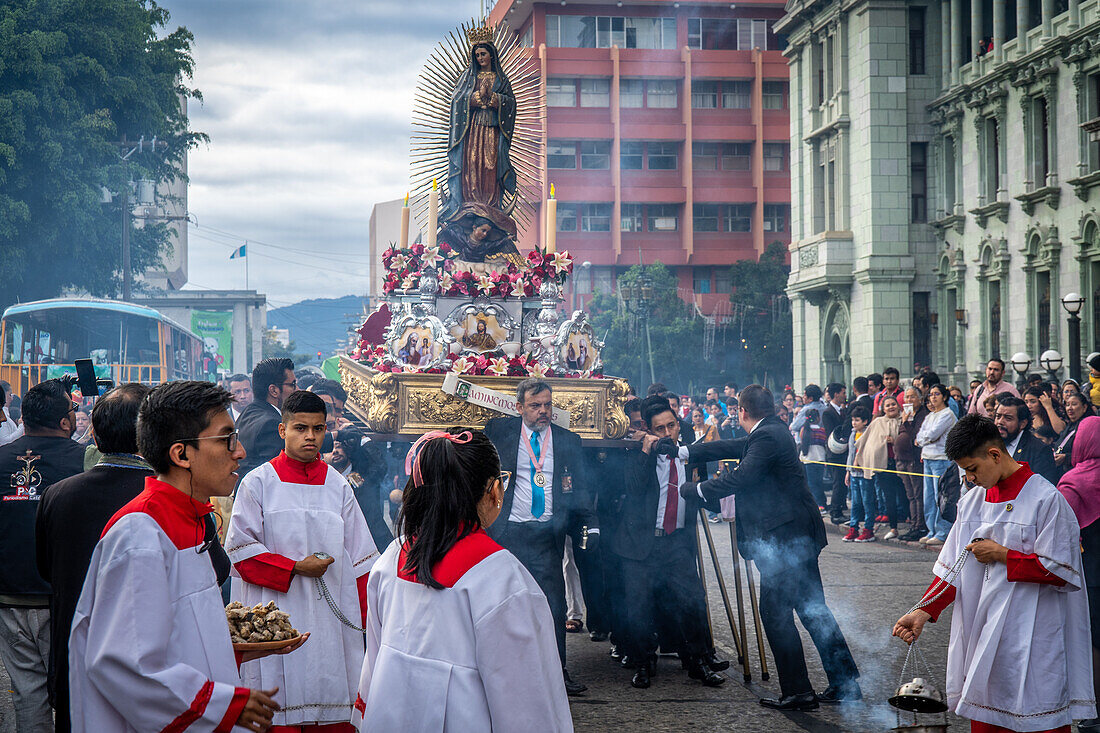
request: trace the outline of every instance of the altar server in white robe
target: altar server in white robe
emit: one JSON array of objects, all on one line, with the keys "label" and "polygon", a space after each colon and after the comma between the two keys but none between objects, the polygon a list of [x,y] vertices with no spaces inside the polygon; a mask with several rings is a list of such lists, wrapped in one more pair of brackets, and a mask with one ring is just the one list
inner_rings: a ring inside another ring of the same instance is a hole
[{"label": "altar server in white robe", "polygon": [[[1095,717],[1089,619],[1086,592],[1083,588],[1080,532],[1076,517],[1064,497],[1045,479],[1011,458],[992,420],[972,414],[961,419],[946,437],[946,453],[976,486],[959,500],[957,517],[933,570],[937,576],[922,600],[922,607],[900,618],[893,632],[909,644],[916,640],[926,622],[933,621],[954,600],[947,673],[947,702],[958,715],[971,719],[974,732],[1013,731],[1069,732],[1072,720]],[[963,556],[961,570],[953,570]]]},{"label": "altar server in white robe", "polygon": [[493,731],[497,733],[556,733],[573,730],[548,601],[531,575],[512,554],[493,541],[484,531],[498,516],[509,477],[500,474],[500,461],[492,442],[480,431],[456,428],[424,434],[413,446],[406,460],[407,483],[395,539],[375,566],[368,582],[367,653],[360,678],[355,721],[361,731],[401,731],[407,733],[450,731]]},{"label": "altar server in white robe", "polygon": [[[216,541],[210,497],[230,495],[238,479],[236,469],[244,456],[228,410],[233,396],[213,383],[178,381],[159,386],[145,398],[138,415],[137,440],[142,455],[158,474],[147,479],[145,489],[110,520],[93,554],[84,587],[75,612],[69,647],[72,730],[78,733],[173,731],[266,731],[270,725],[278,690],[241,687],[236,664],[270,654],[251,652],[235,659],[220,593],[207,549]],[[297,648],[306,640],[306,635],[282,654]]]},{"label": "altar server in white robe", "polygon": [[[275,713],[272,730],[278,733],[303,730],[312,733],[342,733],[353,730],[351,723],[355,690],[364,655],[363,624],[366,581],[378,554],[364,516],[346,479],[319,456],[326,429],[325,403],[313,392],[296,391],[284,401],[279,432],[286,446],[278,456],[245,475],[238,489],[226,538],[227,551],[235,569],[231,597],[248,606],[273,601],[288,614],[297,629],[311,631],[310,645],[293,658],[274,657],[241,666],[242,679],[249,685],[282,688],[282,710]],[[322,579],[336,609],[325,599],[318,578]]]}]

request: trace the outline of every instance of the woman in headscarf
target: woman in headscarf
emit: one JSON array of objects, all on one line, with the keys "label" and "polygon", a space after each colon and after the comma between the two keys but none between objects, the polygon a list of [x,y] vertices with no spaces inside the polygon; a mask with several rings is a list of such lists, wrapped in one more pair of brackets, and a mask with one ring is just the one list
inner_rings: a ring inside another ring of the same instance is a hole
[{"label": "woman in headscarf", "polygon": [[[1057,487],[1072,508],[1080,526],[1084,577],[1089,600],[1090,621],[1092,638],[1094,692],[1100,695],[1100,417],[1089,416],[1081,419],[1073,442],[1072,457],[1073,466],[1060,480]],[[1078,726],[1082,732],[1100,729],[1100,720],[1081,721]]]}]

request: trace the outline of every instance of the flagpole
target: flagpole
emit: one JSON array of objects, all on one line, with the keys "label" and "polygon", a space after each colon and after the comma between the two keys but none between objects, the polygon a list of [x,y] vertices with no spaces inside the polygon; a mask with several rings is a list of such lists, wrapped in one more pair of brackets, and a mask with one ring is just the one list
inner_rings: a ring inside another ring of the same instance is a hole
[{"label": "flagpole", "polygon": [[246,239],[245,248],[245,255],[243,259],[245,260],[246,282],[246,290],[250,289],[249,288],[249,265],[247,247],[247,241]]}]

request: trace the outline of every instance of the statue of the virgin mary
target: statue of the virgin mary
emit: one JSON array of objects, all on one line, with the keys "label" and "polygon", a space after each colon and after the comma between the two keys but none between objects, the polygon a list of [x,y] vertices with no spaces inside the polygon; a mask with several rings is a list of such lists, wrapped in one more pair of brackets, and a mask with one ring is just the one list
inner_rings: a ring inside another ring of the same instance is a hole
[{"label": "statue of the virgin mary", "polygon": [[467,35],[471,42],[468,66],[459,78],[451,97],[449,118],[447,196],[440,218],[445,221],[472,214],[488,219],[512,237],[516,237],[516,226],[502,206],[505,192],[515,195],[516,175],[511,160],[511,145],[516,119],[516,100],[509,80],[502,68],[491,28],[472,28]]},{"label": "statue of the virgin mary", "polygon": [[[412,170],[418,220],[423,220],[433,179],[443,184],[438,220],[441,238],[445,230],[464,247],[477,251],[473,261],[488,261],[488,256],[503,253],[514,255],[518,226],[531,226],[534,207],[529,195],[539,187],[541,164],[541,131],[544,110],[537,64],[529,48],[520,44],[517,36],[503,25],[495,27],[470,21],[448,37],[428,59],[417,89],[413,123]],[[466,240],[487,221],[492,229],[481,238],[493,246]]]}]

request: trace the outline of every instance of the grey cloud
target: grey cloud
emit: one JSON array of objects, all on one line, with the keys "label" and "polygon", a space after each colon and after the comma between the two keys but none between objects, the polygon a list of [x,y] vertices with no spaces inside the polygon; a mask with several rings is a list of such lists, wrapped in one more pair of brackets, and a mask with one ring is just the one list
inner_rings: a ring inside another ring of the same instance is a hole
[{"label": "grey cloud", "polygon": [[[244,287],[244,264],[227,258],[235,242],[215,235],[205,226],[300,251],[286,253],[254,245],[248,266],[250,286],[267,293],[271,302],[279,305],[305,298],[366,291],[368,224],[372,202],[397,198],[408,188],[408,149],[413,90],[425,58],[446,33],[478,11],[478,0],[412,0],[405,3],[299,0],[161,0],[172,15],[170,26],[185,25],[195,34],[195,84],[205,97],[188,108],[193,128],[210,134],[212,143],[195,151],[189,160],[189,206],[200,222],[190,242],[190,276],[196,287]],[[346,253],[346,262],[333,262],[334,253]]]}]

